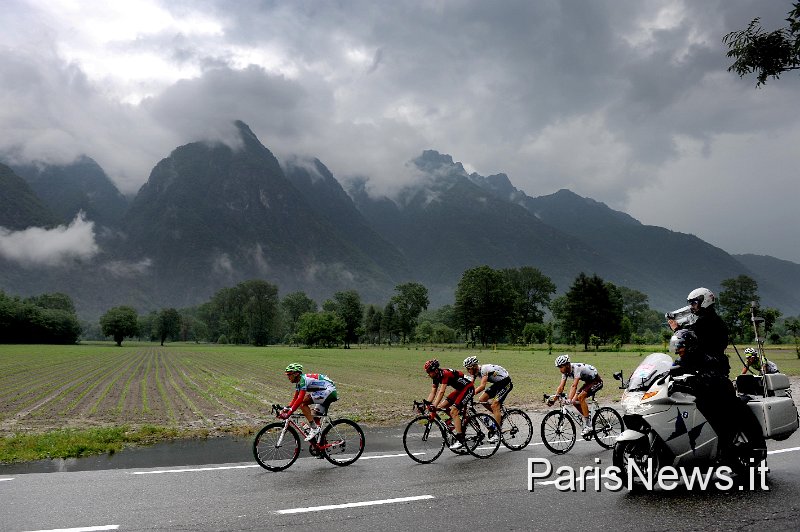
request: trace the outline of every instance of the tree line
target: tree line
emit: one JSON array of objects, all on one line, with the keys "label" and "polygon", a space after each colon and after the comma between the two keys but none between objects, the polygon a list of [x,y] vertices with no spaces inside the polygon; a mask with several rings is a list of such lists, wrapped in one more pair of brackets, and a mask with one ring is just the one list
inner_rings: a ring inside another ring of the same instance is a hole
[{"label": "tree line", "polygon": [[[398,284],[386,304],[364,304],[357,290],[339,291],[320,305],[300,290],[280,297],[278,287],[264,280],[250,280],[217,291],[206,303],[182,309],[166,308],[140,315],[132,306],[111,307],[99,320],[99,327],[80,326],[71,299],[64,294],[56,293],[26,298],[12,297],[0,292],[0,338],[3,343],[75,343],[80,338],[112,338],[120,346],[125,338],[153,341],[187,341],[264,346],[277,343],[320,347],[349,346],[353,344],[396,345],[419,343],[482,345],[503,344],[558,344],[583,345],[584,350],[607,345],[658,344],[669,338],[662,313],[649,307],[647,294],[603,280],[600,276],[580,273],[565,294],[555,298],[556,284],[534,267],[499,269],[481,266],[464,271],[455,289],[454,304],[431,310],[427,287],[417,282]],[[745,275],[722,281],[717,308],[730,330],[732,342],[753,341],[750,305],[760,306],[757,281]],[[794,341],[800,357],[800,318],[783,318],[776,308],[759,309],[757,314],[765,319],[766,338],[775,343]]]}]

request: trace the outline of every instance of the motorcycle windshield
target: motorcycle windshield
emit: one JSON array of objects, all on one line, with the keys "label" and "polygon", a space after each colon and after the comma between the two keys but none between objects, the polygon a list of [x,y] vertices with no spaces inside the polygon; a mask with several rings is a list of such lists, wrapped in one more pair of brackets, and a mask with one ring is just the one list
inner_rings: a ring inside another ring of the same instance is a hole
[{"label": "motorcycle windshield", "polygon": [[669,355],[662,353],[652,353],[645,358],[637,367],[632,374],[629,380],[627,388],[628,391],[634,391],[646,389],[660,376],[669,371],[670,368],[674,363]]}]

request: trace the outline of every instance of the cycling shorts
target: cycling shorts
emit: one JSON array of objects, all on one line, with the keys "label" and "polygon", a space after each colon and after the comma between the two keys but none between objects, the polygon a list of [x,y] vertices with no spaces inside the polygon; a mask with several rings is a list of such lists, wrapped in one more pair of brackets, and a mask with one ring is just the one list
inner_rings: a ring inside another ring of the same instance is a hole
[{"label": "cycling shorts", "polygon": [[338,399],[337,394],[335,388],[328,388],[311,392],[310,393],[311,399],[314,404],[322,404],[328,406],[332,402]]},{"label": "cycling shorts", "polygon": [[473,383],[470,383],[460,390],[455,390],[447,396],[448,401],[451,405],[456,406],[460,411],[474,395],[474,387]]},{"label": "cycling shorts", "polygon": [[587,398],[592,397],[603,388],[603,380],[598,376],[594,380],[584,383],[578,392],[579,394],[585,391]]},{"label": "cycling shorts", "polygon": [[507,377],[493,384],[485,390],[485,392],[489,398],[493,398],[497,400],[497,402],[502,403],[513,388],[513,384],[510,377]]}]

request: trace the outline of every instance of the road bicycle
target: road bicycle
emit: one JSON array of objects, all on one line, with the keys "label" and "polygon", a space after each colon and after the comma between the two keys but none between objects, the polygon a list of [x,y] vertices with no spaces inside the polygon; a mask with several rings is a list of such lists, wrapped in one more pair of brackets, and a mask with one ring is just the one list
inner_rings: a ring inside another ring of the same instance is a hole
[{"label": "road bicycle", "polygon": [[[541,427],[541,435],[544,445],[552,452],[556,454],[563,454],[569,451],[575,444],[577,437],[577,427],[583,427],[584,423],[583,418],[566,398],[566,394],[562,393],[557,396],[550,396],[544,393],[544,400],[554,399],[558,401],[558,408],[546,414],[542,420]],[[593,436],[604,449],[611,449],[614,445],[616,439],[624,429],[623,417],[612,407],[600,407],[595,398],[591,397],[589,401],[590,418],[592,422],[592,430],[582,437],[589,442]]]},{"label": "road bicycle", "polygon": [[[533,433],[532,422],[528,415],[522,410],[517,408],[506,409],[505,404],[501,403],[501,441],[506,448],[513,451],[520,450],[526,447],[530,443]],[[492,402],[479,402],[478,404],[489,406]],[[470,407],[474,413],[474,405]]]},{"label": "road bicycle", "polygon": [[[415,461],[426,464],[435,461],[442,453],[445,447],[449,447],[456,441],[455,428],[451,419],[442,420],[437,409],[428,413],[426,403],[413,401],[413,411],[420,414],[409,422],[403,433],[403,443],[405,451]],[[486,414],[475,412],[474,408],[470,409],[469,405],[462,408],[461,413],[462,428],[464,432],[464,444],[460,449],[450,449],[457,454],[469,454],[479,458],[487,458],[493,455],[499,447],[502,438],[498,435],[492,438],[497,431],[496,423],[492,417]]]},{"label": "road bicycle", "polygon": [[[271,471],[282,471],[291,466],[297,459],[300,453],[302,442],[300,434],[307,437],[311,429],[305,421],[305,417],[301,413],[296,413],[285,420],[268,424],[257,433],[253,445],[253,454],[258,464]],[[346,466],[356,461],[363,453],[365,442],[364,434],[360,426],[352,420],[342,418],[333,420],[326,414],[321,416],[321,432],[309,442],[309,451],[312,456],[326,459],[331,463],[338,466]],[[277,416],[283,410],[283,406],[274,404],[271,411]]]}]

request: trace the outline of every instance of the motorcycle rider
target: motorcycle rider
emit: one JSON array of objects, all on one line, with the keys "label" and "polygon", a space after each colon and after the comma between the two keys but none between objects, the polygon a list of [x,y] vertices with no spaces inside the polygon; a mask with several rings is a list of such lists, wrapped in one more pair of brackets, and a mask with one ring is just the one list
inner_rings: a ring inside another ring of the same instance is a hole
[{"label": "motorcycle rider", "polygon": [[721,448],[725,449],[732,442],[736,420],[744,405],[736,396],[732,383],[729,379],[730,365],[728,358],[724,351],[728,344],[728,329],[714,308],[715,296],[709,289],[700,287],[690,292],[687,298],[691,311],[697,318],[695,322],[682,327],[671,319],[667,322],[675,333],[670,341],[670,345],[675,353],[679,355],[679,361],[670,373],[676,374],[691,373],[696,375],[691,383],[697,406],[700,411],[712,426],[719,437]]},{"label": "motorcycle rider", "polygon": [[714,294],[709,289],[701,287],[690,292],[686,298],[692,312],[697,318],[694,323],[681,326],[673,319],[667,320],[671,330],[687,329],[693,331],[696,336],[698,351],[707,357],[706,371],[728,378],[730,371],[730,364],[725,351],[728,344],[728,329],[721,317],[717,314],[714,306],[716,299]]}]

